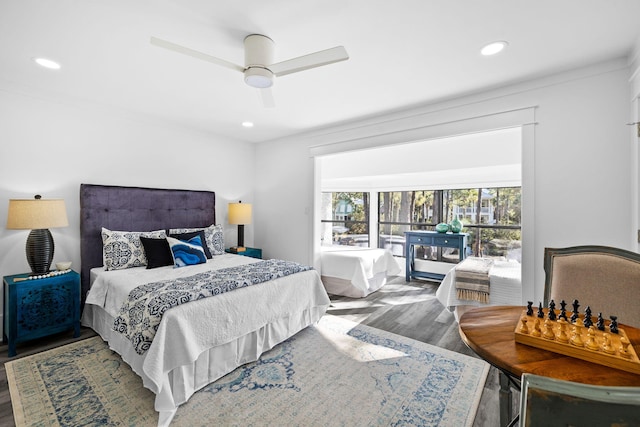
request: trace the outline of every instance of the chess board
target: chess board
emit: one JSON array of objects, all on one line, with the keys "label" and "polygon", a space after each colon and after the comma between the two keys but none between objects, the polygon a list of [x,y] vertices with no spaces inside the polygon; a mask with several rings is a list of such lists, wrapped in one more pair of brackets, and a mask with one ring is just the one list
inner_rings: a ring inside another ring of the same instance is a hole
[{"label": "chess board", "polygon": [[544,318],[539,318],[534,310],[534,315],[527,315],[526,308],[521,315],[515,330],[515,341],[524,344],[576,358],[633,373],[640,374],[640,361],[623,328],[618,328],[618,334],[609,332],[609,322],[607,322],[605,330],[601,331],[594,326],[588,328],[583,325],[581,318],[574,324],[561,320],[548,320],[548,309],[543,309]]}]

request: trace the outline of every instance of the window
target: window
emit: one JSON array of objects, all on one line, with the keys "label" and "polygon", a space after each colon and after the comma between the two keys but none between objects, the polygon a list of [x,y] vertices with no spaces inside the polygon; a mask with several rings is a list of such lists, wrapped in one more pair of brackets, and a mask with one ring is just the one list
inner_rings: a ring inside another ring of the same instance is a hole
[{"label": "window", "polygon": [[[491,257],[505,257],[521,261],[521,236],[520,232],[521,212],[521,187],[496,187],[494,188],[478,188],[447,190],[384,192],[379,193],[379,247],[391,249],[394,255],[404,256],[404,232],[411,230],[434,230],[436,225],[441,222],[449,223],[456,217],[465,224],[462,231],[469,234],[467,255]],[[438,248],[419,248],[416,256],[435,261],[458,262],[458,255],[455,250]]]},{"label": "window", "polygon": [[361,192],[322,192],[322,211],[321,223],[322,243],[323,246],[339,245],[358,246],[369,247],[370,238],[369,235],[369,193]]}]

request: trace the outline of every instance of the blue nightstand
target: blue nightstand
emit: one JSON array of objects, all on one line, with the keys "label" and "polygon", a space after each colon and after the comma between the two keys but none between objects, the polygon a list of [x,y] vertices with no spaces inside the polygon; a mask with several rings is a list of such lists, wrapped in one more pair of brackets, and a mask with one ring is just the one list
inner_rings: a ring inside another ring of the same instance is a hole
[{"label": "blue nightstand", "polygon": [[229,248],[225,249],[225,252],[239,255],[246,256],[259,259],[262,259],[262,250],[263,249],[246,247],[246,250],[241,252],[234,252]]},{"label": "blue nightstand", "polygon": [[8,357],[16,356],[16,344],[22,342],[73,329],[75,338],[80,336],[80,275],[74,271],[50,277],[28,280],[29,274],[21,274],[4,277],[4,337],[8,343]]}]

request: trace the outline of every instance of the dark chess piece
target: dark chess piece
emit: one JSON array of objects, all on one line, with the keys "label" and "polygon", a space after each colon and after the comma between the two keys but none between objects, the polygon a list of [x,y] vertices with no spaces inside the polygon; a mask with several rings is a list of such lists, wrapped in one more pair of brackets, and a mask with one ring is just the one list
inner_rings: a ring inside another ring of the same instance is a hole
[{"label": "dark chess piece", "polygon": [[568,319],[566,313],[566,302],[563,300],[561,300],[560,305],[561,306],[560,313],[558,317],[560,319],[564,319],[562,320],[568,321]]},{"label": "dark chess piece", "polygon": [[579,316],[579,314],[578,310],[580,306],[578,302],[578,300],[574,300],[572,304],[573,308],[573,312],[571,317],[570,319],[571,323],[575,323]]},{"label": "dark chess piece", "polygon": [[596,326],[598,330],[603,331],[605,330],[605,326],[601,311],[598,314]]},{"label": "dark chess piece", "polygon": [[532,306],[533,302],[532,301],[528,301],[526,314],[527,316],[531,316],[533,315],[533,311]]},{"label": "dark chess piece", "polygon": [[611,333],[618,334],[618,327],[617,316],[610,316],[611,321],[609,326],[610,330]]},{"label": "dark chess piece", "polygon": [[583,323],[586,328],[588,328],[593,325],[592,319],[591,316],[592,312],[591,311],[590,306],[587,306],[585,310],[585,315]]},{"label": "dark chess piece", "polygon": [[555,305],[554,299],[549,302],[549,304],[548,319],[554,321],[556,320]]},{"label": "dark chess piece", "polygon": [[543,310],[542,303],[539,303],[539,305],[537,313],[537,317],[540,318],[544,318],[544,314]]}]

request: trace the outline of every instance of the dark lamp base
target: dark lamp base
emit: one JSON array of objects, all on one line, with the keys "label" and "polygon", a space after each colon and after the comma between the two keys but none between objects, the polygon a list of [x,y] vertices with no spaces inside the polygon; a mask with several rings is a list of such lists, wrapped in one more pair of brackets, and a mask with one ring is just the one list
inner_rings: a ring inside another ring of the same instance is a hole
[{"label": "dark lamp base", "polygon": [[238,225],[238,239],[237,246],[240,247],[244,247],[244,225],[240,224],[242,225]]},{"label": "dark lamp base", "polygon": [[32,275],[48,274],[53,259],[54,251],[54,241],[49,229],[35,229],[30,232],[26,244],[26,253],[27,259],[32,271]]}]

